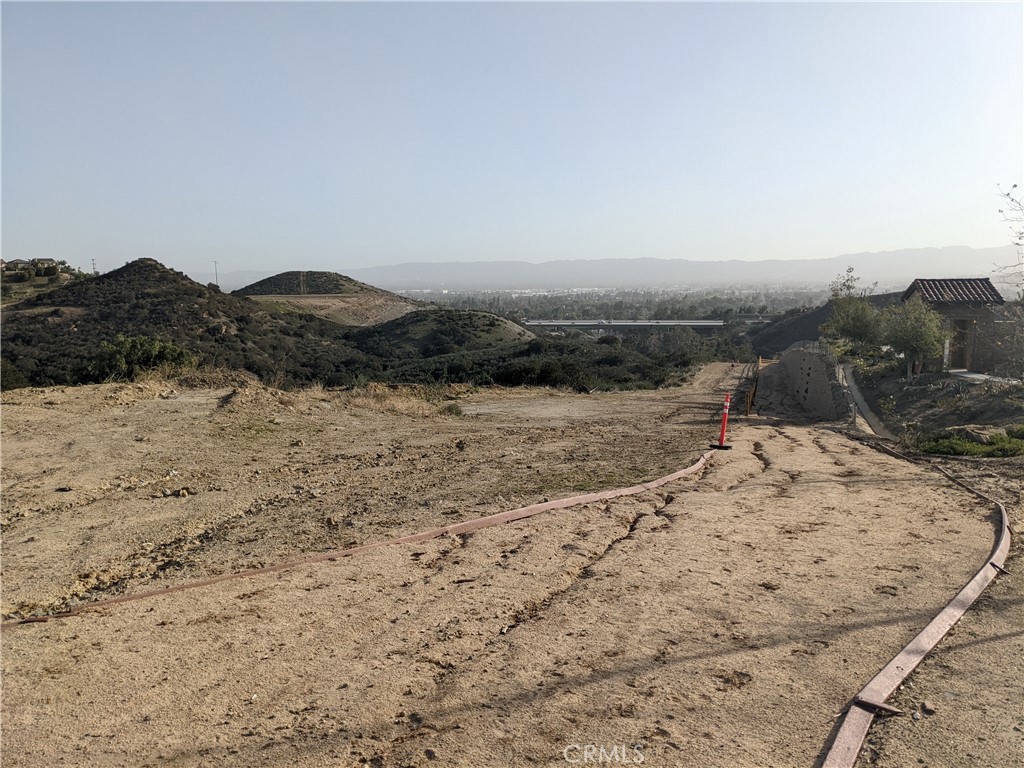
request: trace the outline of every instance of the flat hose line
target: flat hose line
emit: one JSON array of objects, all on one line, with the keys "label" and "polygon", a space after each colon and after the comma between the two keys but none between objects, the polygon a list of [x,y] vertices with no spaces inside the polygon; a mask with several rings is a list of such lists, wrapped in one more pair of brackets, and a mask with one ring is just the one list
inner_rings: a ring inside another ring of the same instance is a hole
[{"label": "flat hose line", "polygon": [[[853,768],[876,713],[880,711],[895,714],[896,710],[886,705],[885,701],[935,647],[955,624],[962,617],[1000,572],[1006,572],[1003,567],[1010,547],[1011,531],[1006,510],[1003,504],[972,487],[941,467],[932,467],[979,498],[994,505],[1001,515],[1000,530],[990,555],[975,575],[939,613],[874,677],[854,697],[822,763],[822,768]],[[884,445],[871,443],[874,447],[898,458],[914,463],[918,462]]]},{"label": "flat hose line", "polygon": [[231,580],[251,577],[285,570],[302,565],[334,560],[394,545],[422,542],[443,536],[453,536],[531,517],[545,512],[642,493],[697,472],[704,467],[715,451],[707,451],[692,465],[649,482],[623,488],[565,498],[536,504],[384,541],[320,553],[316,555],[285,561],[268,566],[230,573],[159,589],[80,604],[67,611],[39,616],[32,616],[0,624],[0,632],[22,625],[75,616],[81,612],[211,585]]}]

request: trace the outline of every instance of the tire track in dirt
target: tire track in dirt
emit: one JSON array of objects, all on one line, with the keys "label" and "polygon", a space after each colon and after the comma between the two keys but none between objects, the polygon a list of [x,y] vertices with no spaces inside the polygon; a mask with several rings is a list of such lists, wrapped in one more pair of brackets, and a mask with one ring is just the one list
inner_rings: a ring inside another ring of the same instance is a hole
[{"label": "tire track in dirt", "polygon": [[[15,518],[5,542],[5,616],[66,608],[83,599],[134,591],[272,563],[306,552],[323,552],[417,530],[595,488],[615,487],[664,466],[664,471],[692,462],[696,416],[706,395],[689,389],[624,396],[607,393],[575,398],[555,393],[508,393],[474,398],[462,419],[439,418],[430,404],[386,391],[380,398],[335,392],[281,393],[243,386],[226,406],[220,403],[235,390],[188,391],[160,400],[161,387],[107,385],[69,390],[4,392],[4,407],[53,399],[53,406],[33,408],[46,423],[38,425],[25,414],[4,419],[5,477],[24,484],[23,492],[5,495],[4,515]],[[94,453],[75,475],[50,465],[51,449],[37,450],[30,436],[44,442],[59,435],[76,443],[72,464],[83,450]],[[698,375],[716,386],[729,379],[728,365]],[[160,490],[189,486],[189,498],[164,497]],[[648,423],[646,437],[636,434],[635,423]],[[55,495],[52,489],[67,484],[73,491]],[[672,409],[691,418],[669,419]]]}]

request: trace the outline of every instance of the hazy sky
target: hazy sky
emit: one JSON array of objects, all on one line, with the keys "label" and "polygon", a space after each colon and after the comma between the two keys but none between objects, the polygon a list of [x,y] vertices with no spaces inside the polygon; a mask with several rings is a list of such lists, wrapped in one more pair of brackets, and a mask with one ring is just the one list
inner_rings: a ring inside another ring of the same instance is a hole
[{"label": "hazy sky", "polygon": [[998,215],[997,184],[1024,183],[1024,3],[511,3],[2,3],[3,258],[54,257],[107,270],[144,255],[186,271],[258,269],[334,269],[416,261],[529,260],[631,257],[714,259],[806,258],[913,247],[1007,245],[1010,231]]}]

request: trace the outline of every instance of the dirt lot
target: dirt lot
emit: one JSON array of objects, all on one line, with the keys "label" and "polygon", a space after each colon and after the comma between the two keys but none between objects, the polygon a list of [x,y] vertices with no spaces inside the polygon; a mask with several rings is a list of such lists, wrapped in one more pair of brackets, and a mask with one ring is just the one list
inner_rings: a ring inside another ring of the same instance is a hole
[{"label": "dirt lot", "polygon": [[[841,707],[970,577],[992,547],[993,521],[989,508],[928,470],[890,458],[829,428],[808,423],[767,390],[762,415],[736,420],[729,452],[718,452],[703,473],[634,497],[558,511],[467,535],[390,548],[12,628],[3,633],[3,759],[5,765],[309,765],[572,765],[598,753],[655,766],[804,766],[814,764]],[[450,401],[386,391],[279,393],[259,386],[191,390],[167,383],[15,391],[3,394],[3,613],[13,618],[396,536],[576,493],[634,484],[694,463],[713,435],[722,393],[734,388],[738,369],[714,364],[683,389],[581,396],[534,390],[449,393]],[[992,661],[1020,647],[1020,624],[1005,626],[986,612],[1021,603],[1008,578],[960,628],[941,664],[979,665],[1005,686],[990,700],[972,759],[952,761],[928,745],[956,733],[957,713],[977,705],[972,682],[936,663],[918,673],[923,684],[938,686],[936,715],[872,733],[872,745],[893,765],[1012,765],[1021,753],[1020,676],[1007,682]],[[1009,483],[998,473],[989,482],[1003,492]]]}]

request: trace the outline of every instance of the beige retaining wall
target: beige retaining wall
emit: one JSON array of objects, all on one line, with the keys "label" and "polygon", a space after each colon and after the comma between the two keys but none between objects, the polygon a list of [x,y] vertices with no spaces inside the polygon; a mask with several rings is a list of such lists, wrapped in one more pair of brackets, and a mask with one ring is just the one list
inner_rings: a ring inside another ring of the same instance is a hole
[{"label": "beige retaining wall", "polygon": [[836,363],[830,356],[818,349],[816,345],[793,346],[788,349],[780,356],[779,363],[783,370],[788,387],[799,403],[809,412],[825,420],[843,419],[849,411],[845,395],[836,375]]}]

